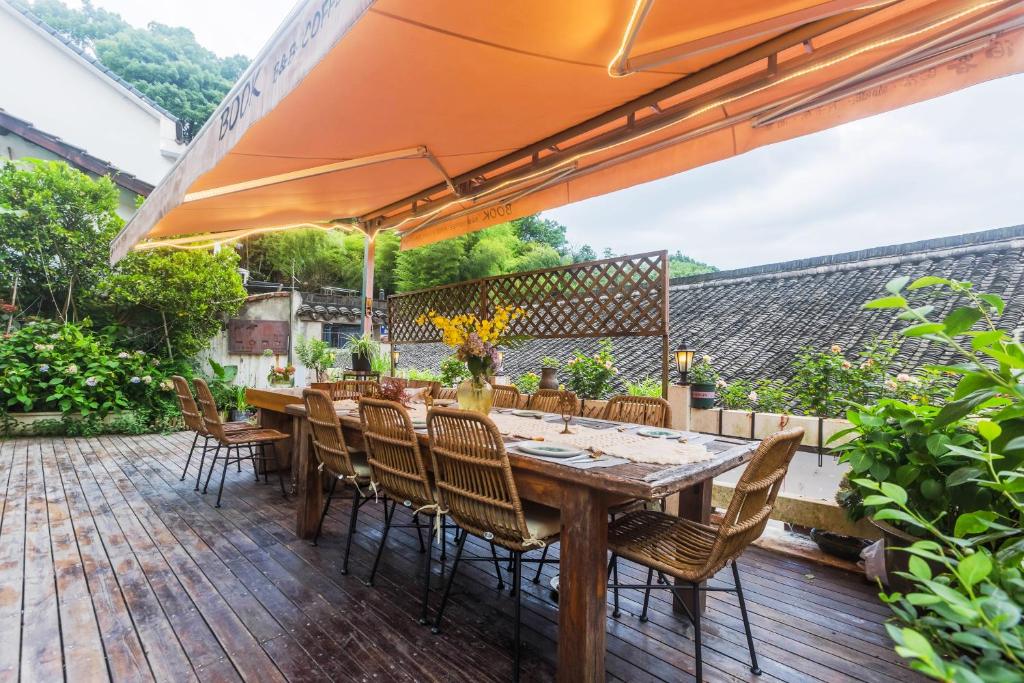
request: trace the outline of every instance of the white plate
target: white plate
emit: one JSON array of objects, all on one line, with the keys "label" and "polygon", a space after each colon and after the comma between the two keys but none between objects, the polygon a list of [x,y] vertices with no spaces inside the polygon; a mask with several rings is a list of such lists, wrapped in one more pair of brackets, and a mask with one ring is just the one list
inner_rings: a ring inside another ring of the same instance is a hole
[{"label": "white plate", "polygon": [[583,450],[574,447],[551,443],[531,441],[520,443],[517,447],[521,452],[551,458],[569,458],[584,454]]},{"label": "white plate", "polygon": [[513,410],[512,414],[517,416],[524,417],[540,418],[545,414],[541,411],[529,410]]},{"label": "white plate", "polygon": [[411,422],[414,429],[423,429],[427,428],[426,420],[415,420],[414,418]]},{"label": "white plate", "polygon": [[662,428],[646,427],[641,429],[637,430],[637,434],[642,436],[654,438],[679,438],[685,435],[681,432]]}]

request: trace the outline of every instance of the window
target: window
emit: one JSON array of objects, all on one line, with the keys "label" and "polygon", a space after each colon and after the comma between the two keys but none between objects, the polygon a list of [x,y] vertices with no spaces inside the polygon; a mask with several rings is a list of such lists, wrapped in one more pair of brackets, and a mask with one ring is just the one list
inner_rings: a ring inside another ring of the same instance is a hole
[{"label": "window", "polygon": [[340,348],[344,347],[349,338],[353,336],[359,336],[361,333],[361,327],[357,324],[324,324],[322,327],[322,340],[330,344],[331,348]]}]

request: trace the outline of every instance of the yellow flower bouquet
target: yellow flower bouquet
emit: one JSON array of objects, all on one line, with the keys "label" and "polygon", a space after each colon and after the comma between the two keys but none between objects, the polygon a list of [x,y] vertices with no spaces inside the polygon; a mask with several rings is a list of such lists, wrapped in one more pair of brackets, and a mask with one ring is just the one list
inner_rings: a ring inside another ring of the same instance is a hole
[{"label": "yellow flower bouquet", "polygon": [[488,375],[496,374],[499,364],[498,345],[512,342],[512,338],[504,335],[511,321],[520,317],[525,313],[524,309],[511,306],[500,306],[495,309],[493,317],[482,319],[473,314],[461,314],[450,318],[433,311],[419,316],[416,321],[418,325],[431,324],[441,332],[442,342],[455,350],[456,357],[466,363],[475,384],[481,384]]}]

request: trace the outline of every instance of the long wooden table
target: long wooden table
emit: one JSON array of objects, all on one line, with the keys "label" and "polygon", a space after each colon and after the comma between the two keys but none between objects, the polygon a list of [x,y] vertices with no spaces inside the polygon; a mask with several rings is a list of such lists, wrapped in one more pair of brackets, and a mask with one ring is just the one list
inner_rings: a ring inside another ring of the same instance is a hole
[{"label": "long wooden table", "polygon": [[[520,497],[561,510],[558,670],[558,680],[586,682],[604,680],[606,612],[608,507],[633,498],[654,499],[678,493],[678,515],[706,523],[710,517],[712,478],[750,460],[757,443],[726,437],[718,437],[706,445],[713,456],[698,463],[674,466],[633,463],[582,470],[509,452],[509,456]],[[300,389],[248,390],[248,403],[260,409],[261,422],[292,433],[291,460],[297,493],[296,532],[299,537],[312,537],[323,505],[323,486],[310,448],[308,424]],[[356,448],[361,441],[361,425],[359,419],[339,409],[339,417],[349,443]],[[428,447],[427,435],[420,434],[421,446]]]}]

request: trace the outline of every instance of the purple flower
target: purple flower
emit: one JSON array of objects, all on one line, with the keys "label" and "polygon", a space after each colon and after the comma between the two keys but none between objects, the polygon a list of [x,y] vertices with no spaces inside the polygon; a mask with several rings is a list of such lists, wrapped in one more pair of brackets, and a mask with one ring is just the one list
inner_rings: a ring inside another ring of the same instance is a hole
[{"label": "purple flower", "polygon": [[97,385],[98,381],[96,377],[90,377],[85,380],[85,384],[88,386],[93,387]]},{"label": "purple flower", "polygon": [[46,373],[49,371],[50,367],[48,364],[41,364],[39,367],[40,372]]},{"label": "purple flower", "polygon": [[132,376],[129,381],[133,384],[137,384],[141,382],[141,378],[137,376]]}]

